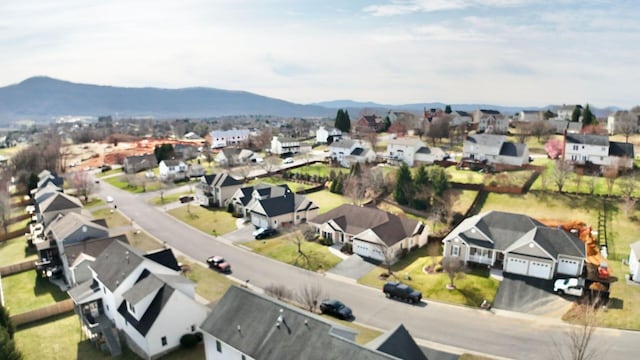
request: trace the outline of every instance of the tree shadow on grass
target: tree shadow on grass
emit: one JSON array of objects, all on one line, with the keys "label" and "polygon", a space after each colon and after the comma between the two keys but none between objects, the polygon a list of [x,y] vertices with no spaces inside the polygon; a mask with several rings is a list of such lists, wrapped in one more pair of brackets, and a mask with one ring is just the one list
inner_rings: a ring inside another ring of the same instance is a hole
[{"label": "tree shadow on grass", "polygon": [[479,307],[481,303],[485,300],[480,293],[475,292],[467,289],[465,288],[455,288],[457,289],[451,291],[456,291],[462,295],[465,299],[465,305],[476,307]]},{"label": "tree shadow on grass", "polygon": [[36,296],[40,296],[50,294],[56,302],[64,300],[68,298],[68,296],[65,292],[61,291],[59,287],[50,282],[49,279],[40,276],[34,271],[35,280],[34,293]]}]

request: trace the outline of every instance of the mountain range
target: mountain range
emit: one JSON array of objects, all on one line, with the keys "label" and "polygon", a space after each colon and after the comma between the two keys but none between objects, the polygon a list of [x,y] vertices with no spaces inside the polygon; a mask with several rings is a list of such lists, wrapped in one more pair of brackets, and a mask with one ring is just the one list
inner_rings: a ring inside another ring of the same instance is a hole
[{"label": "mountain range", "polygon": [[[239,115],[268,115],[280,117],[333,117],[339,108],[347,109],[353,119],[363,110],[378,113],[384,113],[390,110],[420,113],[426,108],[444,108],[446,104],[436,102],[400,105],[388,105],[369,102],[357,102],[349,100],[341,100],[304,104],[299,104],[246,92],[200,87],[173,89],[153,88],[149,87],[137,88],[106,86],[74,83],[47,77],[40,76],[27,79],[17,84],[0,87],[0,124],[11,124],[18,120],[33,120],[39,122],[49,122],[61,116],[98,116],[109,115],[123,117],[186,118],[200,118]],[[505,113],[512,114],[523,109],[533,110],[555,108],[554,106],[542,107],[513,107],[485,104],[450,104],[454,110],[472,111],[479,108],[495,109]],[[598,110],[610,112],[613,108],[595,110],[597,116]]]}]

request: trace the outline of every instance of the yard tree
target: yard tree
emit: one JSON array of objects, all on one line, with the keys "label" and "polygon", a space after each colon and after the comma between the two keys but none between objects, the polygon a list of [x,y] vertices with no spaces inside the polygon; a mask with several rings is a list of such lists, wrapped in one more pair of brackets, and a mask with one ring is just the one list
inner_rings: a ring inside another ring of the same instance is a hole
[{"label": "yard tree", "polygon": [[582,113],[582,121],[583,127],[590,125],[594,125],[597,124],[597,120],[595,116],[592,112],[589,105],[587,104]]},{"label": "yard tree", "polygon": [[407,205],[409,201],[413,196],[413,191],[412,176],[410,171],[408,167],[405,163],[402,163],[397,171],[396,182],[393,195],[396,202],[397,202],[401,205]]},{"label": "yard tree", "polygon": [[19,360],[23,359],[21,352],[17,348],[13,339],[9,335],[7,329],[3,327],[0,327],[0,359],[5,360]]},{"label": "yard tree", "polygon": [[571,118],[571,122],[579,122],[582,114],[581,113],[581,106],[576,106],[573,111],[572,114]]},{"label": "yard tree", "polygon": [[174,149],[172,144],[170,144],[164,143],[166,144],[156,145],[154,149],[154,154],[158,162],[169,159],[175,157]]},{"label": "yard tree", "polygon": [[89,175],[88,171],[85,170],[76,171],[71,173],[70,180],[71,186],[76,189],[76,194],[83,197],[85,203],[88,202],[88,198],[93,192],[95,187],[95,183]]},{"label": "yard tree", "polygon": [[615,125],[615,132],[625,135],[625,142],[628,143],[629,136],[638,132],[638,115],[626,111],[620,114],[620,118],[616,120]]},{"label": "yard tree", "polygon": [[340,130],[344,133],[348,133],[350,132],[351,124],[349,116],[347,110],[339,109],[337,112],[335,123],[335,127]]},{"label": "yard tree", "polygon": [[598,344],[594,342],[594,335],[597,329],[599,320],[599,314],[597,309],[588,304],[582,304],[575,307],[573,311],[577,314],[577,319],[580,325],[575,325],[566,331],[564,338],[553,340],[554,347],[552,348],[555,353],[550,355],[552,358],[564,360],[593,360],[603,358],[604,351],[602,347],[605,344]]},{"label": "yard tree", "polygon": [[385,132],[389,129],[391,125],[391,121],[388,115],[385,117],[383,121],[384,121],[383,131]]},{"label": "yard tree", "polygon": [[0,328],[5,328],[10,339],[14,339],[13,338],[15,331],[15,327],[10,317],[9,312],[5,307],[0,304]]},{"label": "yard tree", "polygon": [[448,116],[442,116],[434,118],[430,124],[427,133],[426,131],[427,136],[431,139],[434,146],[436,145],[436,140],[439,139],[449,138],[449,130],[450,120]]},{"label": "yard tree", "polygon": [[603,176],[605,177],[607,185],[608,195],[612,194],[613,187],[616,180],[618,176],[620,168],[618,163],[617,162],[613,162],[613,163],[604,167],[603,172]]},{"label": "yard tree", "polygon": [[430,167],[428,171],[428,176],[433,188],[433,190],[436,196],[442,196],[446,190],[448,190],[451,186],[448,179],[447,175],[445,171],[442,167]]},{"label": "yard tree", "polygon": [[316,281],[312,281],[310,282],[306,282],[302,285],[297,294],[298,301],[302,304],[304,308],[311,312],[315,311],[319,303],[324,296],[324,292],[320,283]]},{"label": "yard tree", "polygon": [[544,120],[548,120],[557,116],[556,114],[549,110],[546,110],[543,114]]},{"label": "yard tree", "polygon": [[442,260],[442,266],[443,270],[448,276],[450,280],[449,284],[447,284],[447,289],[451,290],[455,289],[454,280],[460,276],[465,270],[465,265],[463,260],[457,257],[445,256]]},{"label": "yard tree", "polygon": [[544,148],[546,153],[549,158],[554,159],[559,158],[562,154],[564,149],[563,148],[563,141],[559,139],[549,138],[545,144]]},{"label": "yard tree", "polygon": [[558,159],[554,164],[552,174],[554,181],[558,188],[558,192],[562,192],[564,186],[569,177],[573,170],[573,165],[568,161]]},{"label": "yard tree", "polygon": [[284,300],[291,299],[292,297],[292,291],[284,285],[280,284],[270,284],[270,285],[265,286],[264,291],[266,294],[279,300]]},{"label": "yard tree", "polygon": [[209,168],[211,167],[211,163],[214,159],[213,156],[209,142],[205,141],[205,142],[202,146],[202,152],[201,152],[204,158],[207,163]]},{"label": "yard tree", "polygon": [[346,179],[344,183],[343,191],[345,195],[349,196],[352,200],[352,204],[357,206],[361,205],[364,199],[366,192],[367,187],[365,182],[364,176],[356,174],[350,174]]},{"label": "yard tree", "polygon": [[542,137],[545,137],[553,133],[553,128],[544,120],[539,120],[531,123],[529,127],[531,135],[536,137],[539,144]]},{"label": "yard tree", "polygon": [[446,105],[445,108],[444,112],[447,114],[448,114],[452,113],[452,109],[450,105]]}]

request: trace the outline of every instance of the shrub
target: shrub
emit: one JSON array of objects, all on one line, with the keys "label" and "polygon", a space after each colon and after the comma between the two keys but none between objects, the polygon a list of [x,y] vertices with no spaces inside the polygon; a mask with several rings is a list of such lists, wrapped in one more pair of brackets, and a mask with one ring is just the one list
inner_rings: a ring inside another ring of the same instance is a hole
[{"label": "shrub", "polygon": [[325,237],[320,237],[318,241],[321,245],[329,246],[333,245],[333,243],[332,239],[324,238]]},{"label": "shrub", "polygon": [[341,249],[342,252],[348,254],[353,254],[352,245],[349,243],[344,243]]},{"label": "shrub", "polygon": [[192,333],[187,333],[189,334],[184,334],[180,339],[180,343],[182,347],[187,348],[192,348],[196,346],[200,341],[200,340],[196,334]]}]

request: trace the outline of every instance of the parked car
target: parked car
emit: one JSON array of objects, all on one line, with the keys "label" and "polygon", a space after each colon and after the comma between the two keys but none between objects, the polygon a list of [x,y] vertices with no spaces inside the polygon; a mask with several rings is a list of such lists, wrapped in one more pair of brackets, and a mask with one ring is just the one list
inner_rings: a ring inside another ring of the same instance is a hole
[{"label": "parked car", "polygon": [[268,227],[270,228],[260,228],[254,231],[253,235],[255,239],[264,239],[275,234],[276,234],[276,230],[272,228]]},{"label": "parked car", "polygon": [[285,164],[290,164],[294,162],[294,159],[290,157],[286,158],[285,158],[283,162]]},{"label": "parked car", "polygon": [[320,311],[324,314],[330,315],[338,318],[344,320],[350,319],[353,315],[351,309],[338,300],[334,299],[324,299],[320,304]]},{"label": "parked car", "polygon": [[569,278],[565,279],[559,279],[554,282],[554,292],[555,292],[561,295],[565,294],[580,297],[582,297],[585,285],[584,279],[580,278]]},{"label": "parked car", "polygon": [[113,203],[114,201],[113,197],[111,196],[107,196],[106,198],[106,202],[109,203]]},{"label": "parked car", "polygon": [[212,256],[207,259],[207,262],[209,266],[209,267],[223,273],[231,273],[231,268],[230,264],[226,262],[224,258],[221,256]]},{"label": "parked car", "polygon": [[390,298],[397,298],[405,300],[411,303],[416,303],[420,302],[422,297],[422,293],[413,289],[408,285],[397,282],[386,282],[383,287],[383,291],[386,296]]},{"label": "parked car", "polygon": [[182,203],[186,203],[190,202],[194,200],[194,196],[192,195],[182,195],[179,197],[179,201]]}]

